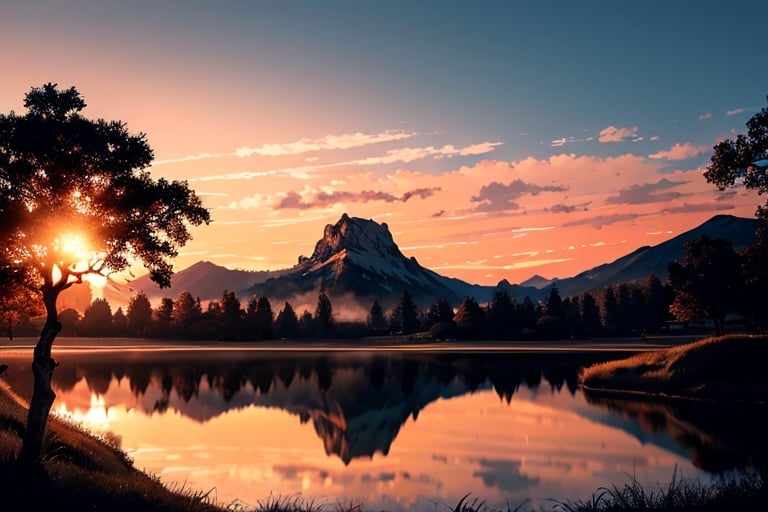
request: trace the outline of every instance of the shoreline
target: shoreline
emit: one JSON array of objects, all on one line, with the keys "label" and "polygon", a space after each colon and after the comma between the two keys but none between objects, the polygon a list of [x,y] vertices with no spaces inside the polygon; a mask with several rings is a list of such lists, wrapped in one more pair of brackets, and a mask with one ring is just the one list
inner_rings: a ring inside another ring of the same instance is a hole
[{"label": "shoreline", "polygon": [[[52,352],[133,350],[138,351],[212,350],[235,351],[295,352],[299,351],[322,352],[364,352],[368,351],[439,352],[497,352],[554,353],[597,352],[640,352],[658,350],[699,340],[702,336],[661,336],[642,338],[602,338],[567,340],[519,341],[501,340],[470,340],[438,341],[415,339],[405,336],[393,336],[352,339],[306,339],[258,341],[200,341],[167,339],[56,337]],[[17,337],[12,340],[0,340],[0,353],[31,351],[37,342],[37,337]]]}]

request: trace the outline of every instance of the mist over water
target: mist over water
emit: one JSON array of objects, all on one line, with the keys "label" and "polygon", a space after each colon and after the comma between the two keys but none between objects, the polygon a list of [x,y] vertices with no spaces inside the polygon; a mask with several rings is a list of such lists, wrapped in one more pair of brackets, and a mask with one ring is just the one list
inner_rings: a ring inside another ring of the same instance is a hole
[{"label": "mist over water", "polygon": [[[758,428],[745,427],[749,417],[766,412],[732,405],[726,409],[586,398],[577,385],[578,368],[613,356],[606,353],[428,353],[393,351],[365,352],[257,352],[245,350],[145,350],[135,349],[63,352],[56,356],[61,363],[54,374],[54,410],[118,441],[140,467],[170,483],[181,483],[201,491],[216,488],[216,499],[226,504],[238,499],[253,506],[271,495],[297,495],[335,503],[340,499],[363,502],[366,509],[435,510],[454,505],[468,492],[496,508],[525,501],[552,505],[546,500],[587,498],[601,486],[622,485],[632,476],[642,483],[666,482],[678,471],[683,477],[709,479],[719,474],[765,465],[767,449]],[[28,358],[11,358],[5,378],[23,397],[32,393]]]}]

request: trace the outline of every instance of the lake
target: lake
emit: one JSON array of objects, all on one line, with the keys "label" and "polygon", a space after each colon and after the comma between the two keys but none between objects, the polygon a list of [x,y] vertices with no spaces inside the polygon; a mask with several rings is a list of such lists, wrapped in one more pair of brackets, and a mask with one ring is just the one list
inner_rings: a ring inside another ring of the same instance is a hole
[{"label": "lake", "polygon": [[[219,503],[254,506],[271,498],[300,496],[321,503],[362,503],[365,510],[413,511],[452,510],[465,493],[493,508],[512,508],[528,500],[530,508],[551,507],[554,500],[587,499],[601,487],[628,484],[633,478],[645,485],[670,482],[673,476],[705,480],[764,464],[768,451],[756,418],[767,416],[753,405],[632,402],[587,397],[577,386],[578,368],[598,361],[627,356],[627,352],[533,349],[502,351],[497,349],[456,351],[434,350],[252,350],[235,345],[163,347],[141,346],[69,348],[65,346],[53,349],[60,366],[54,371],[55,411],[113,439],[134,459],[136,466],[158,476],[171,487],[206,492]],[[10,366],[4,377],[24,397],[31,395],[30,350],[0,350],[0,358]]]}]

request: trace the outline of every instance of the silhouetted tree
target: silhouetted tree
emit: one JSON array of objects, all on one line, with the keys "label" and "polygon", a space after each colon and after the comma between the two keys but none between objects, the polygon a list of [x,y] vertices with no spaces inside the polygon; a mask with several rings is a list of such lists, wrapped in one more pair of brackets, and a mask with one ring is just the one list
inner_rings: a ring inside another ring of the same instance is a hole
[{"label": "silhouetted tree", "polygon": [[[721,191],[739,186],[756,191],[760,196],[768,192],[768,107],[765,107],[751,117],[746,124],[747,134],[738,134],[735,139],[726,139],[714,146],[714,150],[704,175],[707,181],[714,184]],[[743,286],[739,309],[749,325],[762,330],[768,326],[764,312],[768,302],[765,291],[768,280],[768,202],[757,206],[756,215],[758,221],[757,238],[754,244],[743,251],[742,272]]]},{"label": "silhouetted tree", "polygon": [[643,290],[645,301],[645,320],[643,328],[649,332],[658,332],[665,328],[669,315],[669,311],[672,301],[672,294],[670,289],[663,284],[659,278],[652,274],[648,276],[644,285]]},{"label": "silhouetted tree", "polygon": [[311,337],[316,334],[315,321],[311,313],[306,309],[305,309],[299,319],[299,330],[300,336],[307,337]]},{"label": "silhouetted tree", "polygon": [[113,313],[112,318],[112,335],[117,336],[125,336],[127,329],[127,320],[126,316],[123,312],[122,307],[118,307],[118,309]]},{"label": "silhouetted tree", "polygon": [[85,274],[102,274],[125,270],[134,259],[148,267],[150,278],[161,286],[169,286],[172,272],[170,260],[190,238],[188,224],[198,225],[209,221],[209,213],[185,182],[170,182],[161,178],[155,181],[146,169],[154,157],[144,134],[131,135],[120,121],[90,120],[79,114],[87,106],[77,89],[58,90],[55,84],[48,83],[27,93],[23,104],[28,113],[0,115],[0,256],[0,261],[31,271],[40,287],[46,312],[46,321],[33,354],[34,388],[19,460],[28,466],[39,462],[47,419],[55,397],[50,382],[56,364],[51,355],[52,345],[61,328],[55,304],[61,291],[83,280]]},{"label": "silhouetted tree", "polygon": [[296,338],[299,334],[299,321],[294,309],[289,302],[286,301],[281,311],[278,313],[275,324],[275,331],[278,337],[285,338]]},{"label": "silhouetted tree", "polygon": [[270,302],[267,297],[263,296],[258,298],[255,314],[255,338],[261,340],[269,340],[273,338],[273,327],[274,317]]},{"label": "silhouetted tree", "polygon": [[315,327],[317,335],[321,337],[325,337],[331,334],[334,330],[334,322],[332,306],[330,299],[325,293],[320,292],[314,318]]},{"label": "silhouetted tree", "polygon": [[241,304],[233,291],[225,290],[222,295],[222,298],[220,303],[221,309],[221,313],[224,319],[232,324],[236,324],[240,319],[242,315]]},{"label": "silhouetted tree", "polygon": [[78,311],[72,308],[63,309],[59,314],[59,319],[62,325],[61,333],[65,336],[77,336],[77,325],[80,319],[80,315]]},{"label": "silhouetted tree", "polygon": [[582,298],[581,303],[581,324],[587,333],[594,334],[600,330],[602,326],[599,306],[591,293],[585,293]]},{"label": "silhouetted tree", "polygon": [[201,319],[202,311],[199,302],[194,298],[190,292],[186,291],[181,293],[173,305],[173,323],[179,334],[184,335],[188,335],[191,325]]},{"label": "silhouetted tree", "polygon": [[670,285],[676,294],[670,310],[675,317],[681,320],[687,320],[693,316],[701,315],[714,321],[715,335],[725,334],[725,316],[738,308],[741,290],[741,261],[739,255],[734,249],[730,241],[720,238],[712,239],[705,235],[686,243],[683,262],[673,261],[668,265]]},{"label": "silhouetted tree", "polygon": [[387,330],[387,321],[382,308],[378,301],[374,300],[367,318],[367,327],[372,334],[384,334]]},{"label": "silhouetted tree", "polygon": [[449,323],[453,322],[454,312],[449,302],[444,298],[438,298],[430,307],[426,317],[426,323],[425,327],[428,328],[436,324],[443,323]]},{"label": "silhouetted tree", "polygon": [[127,311],[127,325],[128,333],[132,336],[138,336],[142,337],[146,335],[146,330],[152,318],[152,306],[144,291],[140,291],[130,299]]},{"label": "silhouetted tree", "polygon": [[398,303],[394,317],[396,319],[396,323],[393,327],[396,329],[392,332],[398,332],[404,334],[411,334],[417,331],[419,327],[418,315],[416,306],[409,292],[405,290]]},{"label": "silhouetted tree", "polygon": [[522,329],[533,329],[536,325],[539,315],[533,302],[527,295],[523,300],[523,301],[519,309],[519,315]]},{"label": "silhouetted tree", "polygon": [[454,321],[460,333],[465,337],[476,337],[481,336],[485,327],[485,313],[474,298],[466,296],[462,301],[458,307],[454,316]]},{"label": "silhouetted tree", "polygon": [[161,336],[169,336],[173,320],[174,300],[169,297],[163,297],[160,302],[160,303],[153,313],[157,329],[157,334]]},{"label": "silhouetted tree", "polygon": [[615,333],[617,329],[617,300],[613,288],[609,286],[604,289],[601,305],[601,318],[604,328],[611,333]]},{"label": "silhouetted tree", "polygon": [[[768,193],[768,136],[768,106],[751,117],[747,124],[747,134],[738,134],[736,138],[723,140],[714,146],[710,162],[703,175],[707,181],[714,184],[720,191],[737,186],[743,186],[747,189],[754,189],[760,194]],[[758,206],[757,214],[758,218],[764,217],[764,206]]]},{"label": "silhouetted tree", "polygon": [[243,315],[240,302],[233,291],[223,290],[221,301],[218,304],[219,308],[218,319],[221,326],[221,331],[220,335],[225,339],[230,340],[236,338],[239,328],[239,324]]},{"label": "silhouetted tree", "polygon": [[758,226],[756,241],[742,251],[742,272],[743,292],[740,298],[738,308],[749,327],[755,330],[768,330],[768,317],[765,313],[768,309],[768,267],[768,223],[761,221]]},{"label": "silhouetted tree", "polygon": [[545,303],[544,312],[546,315],[559,318],[562,318],[563,314],[563,302],[556,284],[552,284]]},{"label": "silhouetted tree", "polygon": [[495,292],[493,297],[488,306],[487,319],[489,331],[495,337],[512,337],[517,325],[517,316],[516,305],[513,299],[506,290],[500,290]]},{"label": "silhouetted tree", "polygon": [[12,284],[7,281],[4,285],[0,282],[0,321],[0,326],[7,328],[7,335],[12,341],[14,334],[14,330],[19,323],[33,316],[44,314],[44,310],[41,301],[40,291],[29,285],[20,283]]},{"label": "silhouetted tree", "polygon": [[102,336],[110,336],[112,333],[112,315],[111,308],[107,300],[103,298],[95,298],[87,309],[78,325],[78,331],[80,335],[93,337]]}]

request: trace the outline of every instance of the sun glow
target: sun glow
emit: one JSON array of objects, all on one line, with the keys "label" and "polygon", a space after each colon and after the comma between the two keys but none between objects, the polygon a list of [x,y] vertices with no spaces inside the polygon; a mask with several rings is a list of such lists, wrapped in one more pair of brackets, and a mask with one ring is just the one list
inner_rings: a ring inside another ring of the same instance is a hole
[{"label": "sun glow", "polygon": [[87,261],[93,257],[93,251],[87,237],[80,233],[74,232],[68,232],[61,235],[54,240],[54,250],[60,255],[64,257],[68,257],[72,263]]},{"label": "sun glow", "polygon": [[106,407],[104,397],[92,393],[90,400],[90,407],[84,412],[79,409],[69,410],[64,402],[54,412],[60,417],[65,418],[80,424],[92,430],[103,431],[107,430],[115,416],[115,411]]}]

